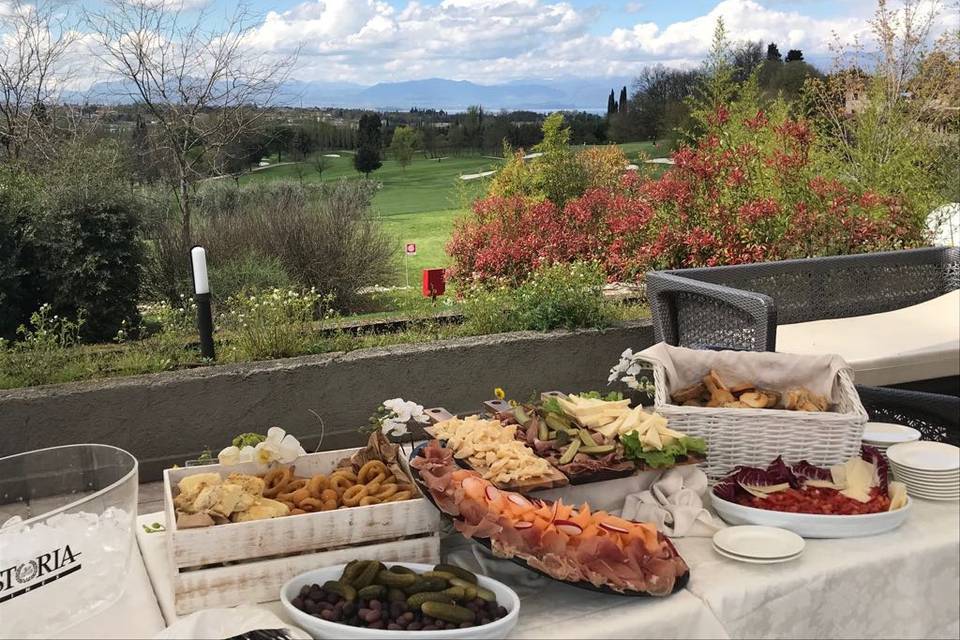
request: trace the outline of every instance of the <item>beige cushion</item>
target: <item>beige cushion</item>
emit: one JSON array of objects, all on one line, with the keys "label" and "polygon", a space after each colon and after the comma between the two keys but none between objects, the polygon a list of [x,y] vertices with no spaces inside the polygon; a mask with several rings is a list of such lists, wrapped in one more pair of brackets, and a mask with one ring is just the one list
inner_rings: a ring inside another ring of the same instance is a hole
[{"label": "beige cushion", "polygon": [[855,370],[855,383],[869,385],[887,385],[943,377],[960,375],[960,289],[917,305],[884,313],[783,325],[777,328],[777,350],[786,353],[812,354],[833,353],[841,355]]}]

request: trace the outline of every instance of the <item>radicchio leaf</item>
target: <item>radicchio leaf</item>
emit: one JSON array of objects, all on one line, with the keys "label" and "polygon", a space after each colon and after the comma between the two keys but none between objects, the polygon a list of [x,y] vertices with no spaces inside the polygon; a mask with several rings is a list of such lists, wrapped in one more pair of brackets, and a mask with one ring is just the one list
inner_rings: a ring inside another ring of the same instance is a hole
[{"label": "radicchio leaf", "polygon": [[[772,485],[787,483],[793,488],[799,488],[800,484],[797,478],[783,459],[782,456],[778,456],[766,469],[768,476],[767,481],[759,484]],[[752,482],[748,484],[756,484]]]},{"label": "radicchio leaf", "polygon": [[791,467],[791,471],[800,481],[807,480],[817,480],[832,481],[832,475],[829,468],[823,468],[813,465],[806,460],[802,460]]},{"label": "radicchio leaf", "polygon": [[879,486],[881,494],[888,495],[889,468],[888,463],[884,455],[877,449],[866,445],[862,445],[861,450],[861,458],[866,461],[873,464],[875,467],[879,481]]},{"label": "radicchio leaf", "polygon": [[736,482],[726,479],[719,482],[713,487],[713,494],[725,501],[732,502],[736,501],[737,491],[739,486]]}]

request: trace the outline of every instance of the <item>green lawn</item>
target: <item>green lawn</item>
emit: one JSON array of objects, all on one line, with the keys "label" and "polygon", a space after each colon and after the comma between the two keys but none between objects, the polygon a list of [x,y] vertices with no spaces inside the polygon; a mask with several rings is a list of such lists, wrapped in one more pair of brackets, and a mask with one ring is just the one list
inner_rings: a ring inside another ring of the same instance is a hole
[{"label": "green lawn", "polygon": [[[381,168],[370,175],[383,185],[374,198],[373,205],[375,214],[381,217],[387,232],[395,237],[400,251],[409,241],[417,244],[417,256],[400,260],[409,275],[411,286],[419,287],[421,269],[449,266],[449,259],[444,250],[456,218],[466,212],[471,202],[483,193],[489,179],[462,180],[459,176],[479,173],[496,169],[503,161],[478,155],[452,156],[438,161],[418,155],[405,171],[395,160],[385,159]],[[241,182],[272,180],[294,180],[315,181],[321,178],[311,161],[265,168],[241,177]],[[326,158],[327,165],[322,174],[323,180],[359,177],[352,164],[352,151],[337,151],[338,158]],[[631,161],[636,161],[642,153],[649,157],[667,156],[667,146],[661,142],[658,149],[650,142],[634,142],[620,145]],[[401,268],[398,284],[404,284],[405,276]]]},{"label": "green lawn", "polygon": [[[374,213],[382,218],[387,232],[396,237],[397,245],[401,251],[407,242],[417,243],[417,255],[400,262],[409,271],[411,286],[419,286],[421,269],[447,266],[450,262],[444,251],[444,247],[450,236],[454,219],[465,212],[471,201],[481,194],[487,181],[483,179],[464,181],[459,176],[479,173],[495,169],[502,161],[478,156],[449,157],[440,161],[419,156],[404,171],[395,160],[385,159],[382,167],[370,176],[382,184],[373,201]],[[269,180],[294,180],[315,181],[320,177],[310,162],[297,165],[283,165],[255,171],[241,178],[241,182]],[[322,180],[359,177],[352,165],[352,154],[348,152],[335,152],[342,157],[325,159],[330,164],[323,172]],[[400,284],[404,282],[404,272],[400,272]]]}]

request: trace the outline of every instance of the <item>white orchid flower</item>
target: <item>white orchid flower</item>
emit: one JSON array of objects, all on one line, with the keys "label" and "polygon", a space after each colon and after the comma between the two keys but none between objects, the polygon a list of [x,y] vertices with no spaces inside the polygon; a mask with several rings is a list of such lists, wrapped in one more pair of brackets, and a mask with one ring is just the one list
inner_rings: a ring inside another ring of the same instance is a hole
[{"label": "white orchid flower", "polygon": [[292,434],[286,434],[279,445],[279,456],[278,458],[281,463],[288,464],[293,462],[301,456],[306,454],[306,452],[297,439]]},{"label": "white orchid flower", "polygon": [[382,428],[383,433],[386,435],[402,436],[408,433],[407,422],[400,420],[388,418],[384,420]]},{"label": "white orchid flower", "polygon": [[231,466],[239,463],[240,448],[236,446],[228,446],[220,451],[218,455],[218,460],[221,465]]},{"label": "white orchid flower", "polygon": [[255,448],[248,445],[241,449],[236,446],[230,446],[223,449],[218,455],[218,460],[221,465],[230,466],[246,462],[250,462],[254,460]]},{"label": "white orchid flower", "polygon": [[265,465],[279,459],[279,448],[275,443],[268,441],[264,441],[257,444],[254,448],[254,459],[258,464]]}]

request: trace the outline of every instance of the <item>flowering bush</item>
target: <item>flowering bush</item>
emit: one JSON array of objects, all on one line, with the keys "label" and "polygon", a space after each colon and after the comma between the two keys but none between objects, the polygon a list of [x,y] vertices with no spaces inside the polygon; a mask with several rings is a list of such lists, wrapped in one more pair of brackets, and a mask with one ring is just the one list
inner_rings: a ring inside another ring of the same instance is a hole
[{"label": "flowering bush", "polygon": [[227,301],[227,313],[221,316],[224,326],[232,330],[231,353],[239,358],[252,359],[280,358],[303,354],[307,347],[312,329],[311,323],[316,317],[325,315],[321,307],[331,302],[331,296],[322,296],[313,289],[302,291],[275,288],[261,293],[235,295]]},{"label": "flowering bush", "polygon": [[538,266],[528,279],[518,286],[478,287],[468,293],[462,305],[467,333],[484,334],[523,330],[544,331],[559,329],[601,328],[612,322],[612,308],[603,295],[604,275],[598,263],[545,264]]},{"label": "flowering bush", "polygon": [[459,223],[447,248],[454,260],[450,276],[464,283],[503,281],[520,282],[543,262],[556,263],[589,260],[602,263],[608,280],[638,280],[649,269],[707,266],[907,248],[922,245],[926,237],[922,219],[896,197],[879,195],[868,190],[855,191],[836,179],[816,174],[812,155],[814,132],[806,121],[788,117],[785,105],[775,102],[769,109],[748,111],[741,102],[728,107],[721,105],[704,117],[705,132],[695,145],[681,147],[673,156],[675,165],[656,180],[625,173],[616,188],[594,189],[568,202],[561,211],[549,201],[534,202],[523,198],[487,198],[474,204],[473,215]]}]

